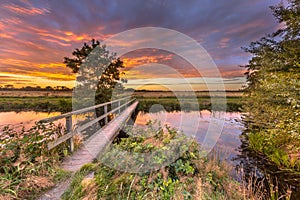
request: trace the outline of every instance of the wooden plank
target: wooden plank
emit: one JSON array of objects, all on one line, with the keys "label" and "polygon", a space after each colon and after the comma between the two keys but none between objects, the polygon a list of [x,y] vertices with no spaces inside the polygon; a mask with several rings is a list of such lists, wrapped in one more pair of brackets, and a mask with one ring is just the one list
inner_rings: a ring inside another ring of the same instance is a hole
[{"label": "wooden plank", "polygon": [[105,149],[107,145],[111,143],[113,139],[119,130],[121,124],[125,123],[128,119],[128,118],[136,108],[138,103],[137,101],[136,101],[126,109],[117,117],[113,120],[106,126],[98,131],[86,141],[84,145],[73,154],[69,157],[64,160],[62,164],[62,168],[66,170],[69,170],[75,172],[81,168],[84,164],[90,163],[94,160],[93,159],[98,157]]},{"label": "wooden plank", "polygon": [[104,103],[89,107],[85,108],[70,112],[57,116],[52,117],[43,119],[38,122],[42,123],[47,122],[51,122],[64,118],[77,114],[80,114],[91,110],[94,109],[110,104],[118,101],[126,99],[131,98],[129,95],[128,97],[126,97],[112,101]]},{"label": "wooden plank", "polygon": [[116,134],[128,118],[136,108],[138,104],[137,100],[135,103],[134,103],[124,111],[116,118],[109,123],[108,126],[106,126],[99,130],[85,142],[85,144],[89,150],[92,148],[87,146],[91,145],[95,145],[93,151],[95,151],[99,153],[107,144],[108,143],[103,142],[104,139],[108,139],[110,143],[115,136]]}]

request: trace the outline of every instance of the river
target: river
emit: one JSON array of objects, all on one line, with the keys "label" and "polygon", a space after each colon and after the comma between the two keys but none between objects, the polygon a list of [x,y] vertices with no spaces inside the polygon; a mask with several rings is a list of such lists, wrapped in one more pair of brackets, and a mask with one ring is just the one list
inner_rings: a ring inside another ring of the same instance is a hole
[{"label": "river", "polygon": [[[218,153],[219,157],[226,160],[231,166],[238,166],[242,164],[245,173],[252,172],[255,168],[261,176],[265,173],[270,174],[275,174],[272,170],[273,166],[266,166],[262,159],[256,156],[252,156],[248,152],[240,151],[240,147],[243,146],[240,137],[243,131],[243,126],[241,122],[241,113],[237,112],[223,112],[217,111],[211,112],[207,110],[200,111],[191,111],[187,112],[183,111],[173,111],[169,112],[165,111],[153,112],[138,111],[135,122],[135,126],[139,126],[144,127],[149,120],[154,121],[159,121],[163,125],[167,125],[177,129],[190,136],[194,136],[201,146],[206,135],[212,119],[217,118],[221,115],[223,115],[225,119],[220,133],[215,139],[213,151]],[[61,114],[58,112],[49,113],[45,112],[38,112],[26,111],[24,112],[0,112],[0,130],[7,125],[13,125],[16,130],[21,129],[23,126],[27,129],[34,125],[36,121]],[[289,177],[291,173],[284,173],[284,176],[276,176],[275,178],[279,180],[280,185],[283,184],[282,188],[285,190],[289,184],[285,186],[286,181],[281,177]],[[295,190],[294,194],[299,192],[298,191],[296,186],[292,184],[291,189]],[[234,173],[231,174],[237,178],[241,178]],[[195,116],[201,116],[195,119]],[[295,177],[292,173],[293,180]],[[60,123],[64,123],[64,121],[60,121]],[[232,159],[237,158],[239,159]]]},{"label": "river", "polygon": [[[198,142],[202,143],[205,136],[211,120],[214,116],[214,115],[218,115],[218,111],[213,113],[207,110],[200,111],[196,111],[186,112],[182,111],[164,112],[147,113],[142,111],[139,112],[136,118],[135,123],[136,126],[144,126],[149,120],[154,121],[159,121],[163,125],[168,125],[178,129],[187,135],[194,135]],[[243,127],[240,122],[241,118],[241,114],[237,112],[226,112],[225,115],[225,119],[223,128],[214,148],[216,151],[220,152],[230,158],[238,154],[237,148],[239,147],[241,143],[239,137],[242,131]],[[13,125],[17,129],[21,129],[24,125],[25,129],[28,129],[34,125],[36,121],[61,114],[58,112],[51,112],[53,113],[41,112],[26,111],[22,112],[0,112],[0,129],[6,125]],[[200,112],[198,126],[196,131],[193,124],[189,126],[180,125],[180,121],[184,120],[188,120],[193,121],[190,119],[195,117],[196,112]],[[63,120],[59,122],[64,123]]]},{"label": "river", "polygon": [[[242,133],[243,127],[241,123],[241,113],[237,112],[211,112],[207,110],[200,111],[192,111],[188,112],[180,111],[167,112],[163,111],[159,112],[148,113],[140,111],[137,116],[135,123],[135,125],[140,126],[144,126],[149,120],[154,121],[158,121],[163,125],[167,125],[171,127],[175,128],[187,135],[195,137],[199,144],[203,144],[204,140],[208,133],[208,129],[212,119],[221,114],[225,115],[224,116],[224,123],[221,128],[222,128],[220,135],[218,133],[215,139],[216,144],[215,144],[213,149],[223,156],[222,157],[231,161],[231,158],[235,156],[239,153],[237,149],[241,144],[239,136]],[[196,115],[199,118],[195,118]]]}]

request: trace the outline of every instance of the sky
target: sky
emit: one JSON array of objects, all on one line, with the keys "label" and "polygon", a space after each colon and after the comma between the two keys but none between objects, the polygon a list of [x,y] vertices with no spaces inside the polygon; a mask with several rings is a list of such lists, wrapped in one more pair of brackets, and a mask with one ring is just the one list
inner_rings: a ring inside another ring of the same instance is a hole
[{"label": "sky", "polygon": [[[221,0],[217,1],[203,0],[92,0],[81,1],[61,0],[42,1],[36,0],[2,0],[0,4],[0,86],[11,84],[15,87],[34,86],[62,86],[73,87],[76,81],[76,75],[62,63],[65,56],[70,57],[73,50],[94,38],[102,42],[108,41],[111,37],[129,30],[147,27],[155,27],[162,28],[179,33],[193,40],[199,44],[216,65],[218,73],[213,70],[209,73],[200,71],[184,57],[175,52],[164,49],[146,48],[147,44],[155,42],[172,49],[180,44],[175,41],[170,44],[166,35],[154,34],[144,32],[129,36],[118,42],[128,49],[137,44],[142,48],[119,55],[124,62],[124,78],[128,79],[127,88],[146,89],[152,90],[166,88],[174,90],[195,90],[220,89],[220,80],[224,82],[225,89],[230,90],[240,89],[245,83],[244,68],[238,66],[247,64],[251,56],[243,51],[241,47],[246,46],[268,33],[272,33],[279,27],[269,7],[278,4],[281,0]],[[182,49],[182,51],[189,51],[189,55],[202,56],[194,49]],[[203,62],[201,67],[208,68]]]}]

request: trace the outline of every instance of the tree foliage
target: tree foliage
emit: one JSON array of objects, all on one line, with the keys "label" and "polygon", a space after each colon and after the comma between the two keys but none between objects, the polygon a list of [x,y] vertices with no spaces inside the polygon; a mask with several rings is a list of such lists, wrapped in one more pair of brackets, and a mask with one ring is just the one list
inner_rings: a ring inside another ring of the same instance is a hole
[{"label": "tree foliage", "polygon": [[91,88],[96,91],[95,97],[96,103],[101,103],[106,102],[110,100],[113,92],[118,91],[123,89],[121,82],[124,81],[121,77],[120,69],[124,67],[123,62],[118,58],[117,58],[115,53],[112,53],[107,50],[105,45],[101,45],[99,41],[92,39],[90,43],[91,44],[85,43],[80,49],[76,48],[72,53],[73,57],[65,57],[64,62],[73,72],[78,74],[77,79],[77,87],[87,88],[87,92]]},{"label": "tree foliage", "polygon": [[245,90],[246,96],[244,110],[247,113],[244,121],[247,129],[245,137],[249,144],[249,148],[266,156],[270,161],[274,163],[280,168],[288,168],[300,171],[300,73],[300,0],[291,0],[286,7],[282,3],[276,6],[271,7],[273,14],[282,27],[277,31],[262,38],[258,41],[251,43],[249,47],[244,50],[254,55],[246,66],[247,72],[246,71],[248,85]]}]

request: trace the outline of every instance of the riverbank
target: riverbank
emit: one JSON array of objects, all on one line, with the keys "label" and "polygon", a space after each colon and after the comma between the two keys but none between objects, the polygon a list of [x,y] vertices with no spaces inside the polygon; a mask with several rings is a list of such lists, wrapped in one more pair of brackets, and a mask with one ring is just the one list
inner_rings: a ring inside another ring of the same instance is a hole
[{"label": "riverbank", "polygon": [[72,110],[72,99],[71,97],[51,96],[43,96],[39,97],[35,96],[25,97],[2,97],[4,96],[0,97],[0,112],[17,111],[15,112],[26,111],[47,112],[68,112]]},{"label": "riverbank", "polygon": [[[193,198],[210,199],[239,199],[253,196],[244,186],[230,177],[231,167],[224,161],[219,160],[215,153],[210,156],[204,156],[200,154],[197,142],[169,127],[167,129],[155,128],[150,124],[145,128],[139,130],[127,128],[129,135],[142,132],[141,137],[116,138],[113,143],[113,148],[134,153],[157,152],[154,157],[144,160],[137,159],[135,163],[125,158],[119,163],[120,159],[115,160],[117,151],[109,151],[101,161],[83,166],[71,179],[71,185],[63,195],[63,199],[83,199],[116,198],[155,199],[159,198],[164,199],[189,199]],[[70,178],[70,173],[59,168],[60,160],[67,155],[67,149],[65,143],[50,151],[46,147],[47,143],[52,140],[54,136],[64,134],[62,127],[51,124],[37,125],[29,129],[17,131],[10,128],[1,129],[0,146],[0,173],[2,178],[0,182],[1,187],[0,198],[11,199],[32,199],[38,197],[41,193]],[[113,167],[116,163],[130,165],[136,166],[137,162],[145,163],[145,171],[140,173],[126,172]],[[177,157],[172,149],[177,146],[181,152]],[[147,167],[155,168],[147,170]],[[165,155],[165,151],[170,152]]]},{"label": "riverbank", "polygon": [[[72,111],[72,97],[70,92],[55,92],[48,96],[44,96],[46,95],[45,91],[26,93],[28,92],[23,93],[20,91],[10,91],[12,96],[0,96],[0,112],[17,111],[15,112],[24,111],[49,112],[67,112]],[[187,96],[182,96],[178,98],[173,94],[169,92],[138,92],[133,94],[133,97],[137,98],[140,102],[139,108],[144,111],[148,111],[152,104],[159,104],[165,107],[166,111],[171,109],[176,110],[184,109],[180,107],[183,107],[189,106],[190,109],[195,110],[201,110],[205,109],[210,110],[212,109],[211,97],[207,96],[207,92],[203,93],[199,93],[197,97],[198,102],[197,103],[192,99],[190,102],[188,94],[191,93],[186,93]],[[229,112],[235,112],[240,111],[241,105],[242,104],[241,99],[240,93],[228,93],[226,99],[217,95],[219,93],[215,93],[212,97],[216,103],[214,106],[215,109],[220,110],[225,109]],[[183,105],[178,102],[182,99],[184,99],[186,103],[190,103],[190,105],[185,104]],[[222,103],[222,102],[226,101],[226,109]],[[30,94],[32,96],[27,96]]]},{"label": "riverbank", "polygon": [[[165,130],[160,128],[156,129],[149,124],[148,127],[141,130],[129,129],[129,136],[141,132],[142,136],[138,137],[116,138],[113,145],[99,162],[83,166],[75,175],[68,190],[63,194],[62,199],[167,199],[237,199],[259,199],[255,194],[250,192],[246,186],[236,181],[230,177],[231,167],[224,161],[219,160],[216,154],[205,156],[199,152],[199,146],[197,142],[179,133],[170,127]],[[118,154],[119,151],[130,153],[128,154]],[[149,153],[155,153],[151,157]],[[176,149],[181,152],[173,151]]]}]

